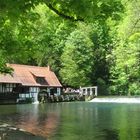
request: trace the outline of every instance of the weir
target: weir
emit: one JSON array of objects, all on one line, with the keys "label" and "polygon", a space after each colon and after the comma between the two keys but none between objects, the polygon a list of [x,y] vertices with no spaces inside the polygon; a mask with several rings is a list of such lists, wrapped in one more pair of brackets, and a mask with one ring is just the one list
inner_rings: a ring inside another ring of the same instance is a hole
[{"label": "weir", "polygon": [[96,98],[91,100],[90,102],[97,102],[110,103],[140,103],[140,97],[106,97],[102,98]]}]

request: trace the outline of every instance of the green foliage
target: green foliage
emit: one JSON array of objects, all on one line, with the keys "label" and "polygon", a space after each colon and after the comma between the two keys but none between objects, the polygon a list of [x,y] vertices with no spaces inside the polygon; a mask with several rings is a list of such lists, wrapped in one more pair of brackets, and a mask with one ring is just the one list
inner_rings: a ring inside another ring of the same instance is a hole
[{"label": "green foliage", "polygon": [[57,0],[29,0],[31,1],[23,0],[19,1],[15,0],[1,0],[0,3],[0,72],[3,73],[11,72],[11,69],[6,67],[6,63],[17,63],[35,65],[43,66],[50,65],[57,75],[62,80],[63,84],[75,87],[94,85],[98,85],[105,95],[108,91],[108,86],[110,86],[110,94],[123,94],[125,95],[130,94],[135,95],[140,94],[139,84],[140,72],[140,45],[140,22],[139,18],[140,8],[140,2],[124,0],[80,0],[76,1],[72,0],[67,1]]},{"label": "green foliage", "polygon": [[68,19],[74,21],[78,20],[81,21],[94,20],[99,18],[101,19],[105,19],[109,17],[117,18],[119,17],[119,13],[123,8],[121,3],[120,0],[114,0],[113,2],[109,0],[99,0],[101,1],[95,0],[75,0],[77,1],[71,0],[67,1],[57,0],[29,0],[31,1],[23,0],[19,0],[21,1],[16,0],[12,1],[13,0],[1,0],[0,3],[0,8],[3,16],[7,15],[11,17],[10,18],[14,19],[18,17],[19,17],[19,15],[23,14],[29,11],[31,10],[29,9],[34,9],[39,3],[46,4],[46,6],[53,11],[63,18]]},{"label": "green foliage", "polygon": [[127,94],[130,95],[140,94],[139,89],[140,80],[139,82],[140,74],[140,60],[139,62],[140,54],[140,41],[139,37],[140,37],[139,27],[140,23],[139,21],[139,17],[138,12],[139,14],[140,10],[139,6],[140,2],[130,1],[128,1],[126,6],[125,4],[126,12],[124,18],[118,27],[118,36],[116,37],[120,38],[118,43],[116,44],[116,48],[113,49],[113,53],[112,58],[115,57],[114,64],[111,68],[111,79],[113,83],[113,85],[109,88],[115,93],[127,95]]},{"label": "green foliage", "polygon": [[7,74],[11,74],[13,69],[12,69],[6,65],[6,61],[5,61],[4,57],[0,51],[0,73],[4,74],[9,73]]},{"label": "green foliage", "polygon": [[135,85],[138,81],[139,83],[139,72],[140,68],[139,63],[139,48],[135,43],[131,42],[127,43],[122,45],[124,46],[117,47],[115,51],[114,49],[114,55],[116,58],[115,66],[112,68],[112,72],[113,80],[114,83],[117,88],[117,90],[122,92],[123,94],[127,94],[131,92],[133,93],[130,94],[135,94],[135,91],[129,90],[129,87],[131,90],[131,85]]},{"label": "green foliage", "polygon": [[65,44],[64,53],[63,53],[61,58],[62,60],[62,68],[60,72],[60,74],[64,83],[71,86],[76,87],[89,85],[93,84],[91,82],[91,78],[90,76],[92,72],[93,62],[93,48],[94,44],[92,42],[90,38],[90,28],[80,24],[79,27],[81,29],[77,29],[73,31],[67,39],[67,40]]},{"label": "green foliage", "polygon": [[108,93],[108,87],[106,83],[107,82],[102,79],[102,78],[98,78],[97,81],[98,91],[98,95],[107,95]]}]

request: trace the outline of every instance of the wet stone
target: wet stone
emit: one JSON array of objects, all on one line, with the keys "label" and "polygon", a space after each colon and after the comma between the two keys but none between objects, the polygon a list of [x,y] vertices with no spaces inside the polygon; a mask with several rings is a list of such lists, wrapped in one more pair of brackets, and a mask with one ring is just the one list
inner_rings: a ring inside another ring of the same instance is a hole
[{"label": "wet stone", "polygon": [[0,140],[47,140],[46,138],[39,136],[37,136],[28,132],[27,132],[24,130],[19,129],[9,125],[5,124],[1,124],[0,127]]}]

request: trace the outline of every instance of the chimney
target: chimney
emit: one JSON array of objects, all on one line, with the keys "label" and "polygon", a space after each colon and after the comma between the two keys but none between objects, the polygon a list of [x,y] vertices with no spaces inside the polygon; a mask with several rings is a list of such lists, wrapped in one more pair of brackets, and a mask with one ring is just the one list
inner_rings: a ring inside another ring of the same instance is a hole
[{"label": "chimney", "polygon": [[51,71],[51,69],[49,65],[48,66],[48,70]]}]

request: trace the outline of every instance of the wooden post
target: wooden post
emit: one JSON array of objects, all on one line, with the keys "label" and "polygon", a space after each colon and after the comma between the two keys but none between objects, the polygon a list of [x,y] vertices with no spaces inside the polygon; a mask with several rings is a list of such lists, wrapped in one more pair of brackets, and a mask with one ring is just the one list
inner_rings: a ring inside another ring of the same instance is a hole
[{"label": "wooden post", "polygon": [[97,87],[95,87],[95,96],[97,96]]},{"label": "wooden post", "polygon": [[92,96],[93,95],[92,88],[90,88],[90,95]]},{"label": "wooden post", "polygon": [[50,88],[47,88],[48,95],[50,96]]},{"label": "wooden post", "polygon": [[85,88],[85,95],[88,95],[87,88]]},{"label": "wooden post", "polygon": [[57,95],[58,97],[61,93],[61,92],[60,88],[57,88]]}]

